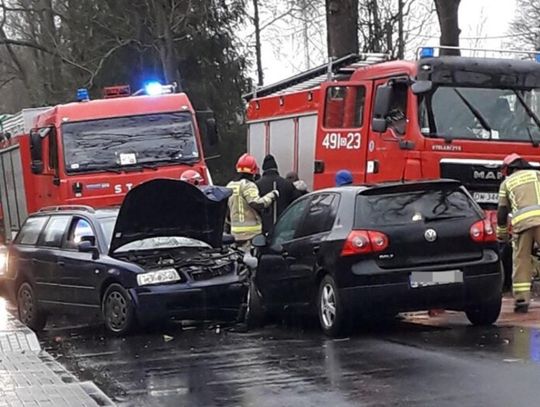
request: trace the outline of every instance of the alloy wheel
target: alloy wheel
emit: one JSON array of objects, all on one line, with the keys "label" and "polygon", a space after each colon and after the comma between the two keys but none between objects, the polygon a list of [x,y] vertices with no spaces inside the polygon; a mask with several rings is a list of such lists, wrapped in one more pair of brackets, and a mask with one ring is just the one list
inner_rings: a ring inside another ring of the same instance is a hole
[{"label": "alloy wheel", "polygon": [[321,311],[322,321],[326,328],[330,328],[334,325],[336,317],[336,300],[335,293],[333,287],[329,284],[324,284],[322,291],[322,295],[320,303]]}]

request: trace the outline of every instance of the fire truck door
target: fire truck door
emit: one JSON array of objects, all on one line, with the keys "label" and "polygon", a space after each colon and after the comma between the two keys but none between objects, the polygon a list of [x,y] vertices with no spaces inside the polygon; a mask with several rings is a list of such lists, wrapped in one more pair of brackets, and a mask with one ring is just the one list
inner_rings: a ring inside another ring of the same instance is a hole
[{"label": "fire truck door", "polygon": [[43,166],[41,172],[35,172],[34,184],[36,189],[35,203],[36,201],[36,210],[42,207],[50,205],[58,204],[60,199],[59,186],[59,173],[58,146],[57,133],[53,127],[48,127],[37,130],[41,137],[41,149]]},{"label": "fire truck door", "polygon": [[370,103],[365,102],[371,100],[372,83],[368,81],[330,83],[322,86],[321,93],[324,97],[324,101],[319,109],[319,122],[315,149],[314,184],[315,189],[332,186],[334,185],[336,172],[342,169],[347,169],[353,173],[354,183],[360,183],[365,181],[365,163],[368,145],[369,111]]},{"label": "fire truck door", "polygon": [[[387,125],[385,132],[378,132],[371,130],[369,134],[366,168],[366,182],[398,181],[404,177],[404,168],[409,145],[407,141],[408,137],[408,125],[411,118],[410,111],[411,101],[408,100],[410,92],[407,83],[397,81],[392,84],[390,102],[387,116],[385,118]],[[376,114],[375,109],[376,100],[379,96],[379,89],[383,86],[388,84],[388,79],[383,79],[375,82],[372,101],[372,114]],[[370,117],[369,122],[371,127],[372,120]]]}]

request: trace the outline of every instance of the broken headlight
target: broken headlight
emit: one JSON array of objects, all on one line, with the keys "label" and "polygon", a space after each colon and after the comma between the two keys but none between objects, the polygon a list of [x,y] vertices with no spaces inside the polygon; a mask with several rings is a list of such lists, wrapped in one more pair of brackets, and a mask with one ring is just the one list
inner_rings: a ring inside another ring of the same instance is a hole
[{"label": "broken headlight", "polygon": [[180,280],[178,272],[173,268],[164,268],[158,270],[142,273],[137,275],[137,282],[139,286],[154,284],[159,284],[175,282]]}]

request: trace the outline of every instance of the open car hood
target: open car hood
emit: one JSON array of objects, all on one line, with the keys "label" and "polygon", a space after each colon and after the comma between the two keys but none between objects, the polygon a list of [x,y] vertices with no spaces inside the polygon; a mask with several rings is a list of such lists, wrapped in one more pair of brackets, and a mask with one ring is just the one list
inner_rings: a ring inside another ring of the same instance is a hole
[{"label": "open car hood", "polygon": [[232,194],[231,190],[223,187],[211,186],[197,187],[182,181],[170,179],[156,179],[139,185],[128,192],[119,211],[112,238],[109,253],[113,253],[119,248],[131,242],[152,237],[177,236],[192,238],[205,242],[214,247],[220,247],[222,243],[222,238],[228,198]]}]

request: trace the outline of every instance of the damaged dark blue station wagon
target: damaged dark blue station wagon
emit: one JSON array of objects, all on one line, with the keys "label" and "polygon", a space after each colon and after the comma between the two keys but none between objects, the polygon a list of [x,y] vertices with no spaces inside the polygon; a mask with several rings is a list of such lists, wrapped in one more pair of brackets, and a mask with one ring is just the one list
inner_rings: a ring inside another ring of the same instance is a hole
[{"label": "damaged dark blue station wagon", "polygon": [[20,320],[35,330],[44,328],[49,313],[91,313],[102,317],[108,330],[115,334],[125,334],[138,323],[144,325],[172,318],[185,319],[209,319],[217,317],[236,317],[245,298],[247,274],[241,261],[242,254],[230,247],[222,247],[224,221],[230,190],[219,187],[198,188],[182,181],[160,179],[143,183],[128,193],[121,208],[97,210],[86,207],[64,207],[48,208],[29,216],[9,250],[7,282],[11,298],[17,301]]}]

